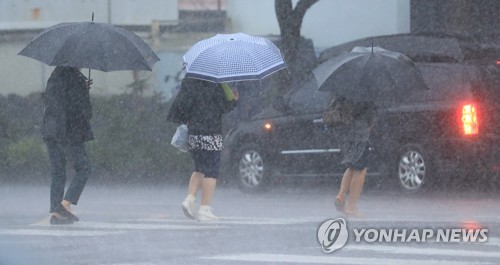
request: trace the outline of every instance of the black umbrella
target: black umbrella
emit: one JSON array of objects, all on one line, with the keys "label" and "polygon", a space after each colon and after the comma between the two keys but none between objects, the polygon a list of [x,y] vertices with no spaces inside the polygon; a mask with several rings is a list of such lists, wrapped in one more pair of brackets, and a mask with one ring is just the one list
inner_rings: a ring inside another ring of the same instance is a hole
[{"label": "black umbrella", "polygon": [[484,60],[494,62],[500,54],[499,37],[493,37],[477,36],[461,34],[410,34],[397,34],[369,37],[352,41],[329,48],[323,51],[318,60],[322,62],[349,51],[358,46],[378,46],[388,50],[403,53],[415,62],[433,62],[458,63],[470,60]]},{"label": "black umbrella", "polygon": [[32,58],[52,66],[69,66],[73,67],[94,69],[106,72],[110,71],[129,70],[144,70],[151,71],[153,66],[159,59],[149,46],[139,37],[133,33],[125,29],[104,23],[92,22],[69,22],[55,25],[47,29],[34,38],[19,54],[25,56]]},{"label": "black umbrella", "polygon": [[324,62],[314,69],[313,72],[317,82],[319,90],[328,91],[333,91],[337,95],[342,96],[355,101],[366,101],[373,100],[377,102],[387,102],[392,101],[413,90],[420,89],[428,89],[419,70],[411,60],[403,54],[386,50],[379,47],[355,47],[351,52],[343,53]]}]

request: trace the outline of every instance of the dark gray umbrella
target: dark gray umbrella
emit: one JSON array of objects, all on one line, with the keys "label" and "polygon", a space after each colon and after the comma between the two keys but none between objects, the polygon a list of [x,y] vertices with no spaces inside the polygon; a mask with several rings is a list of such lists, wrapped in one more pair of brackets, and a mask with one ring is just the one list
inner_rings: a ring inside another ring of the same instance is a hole
[{"label": "dark gray umbrella", "polygon": [[352,41],[329,48],[323,51],[318,60],[322,62],[348,51],[357,46],[378,46],[388,50],[403,53],[415,62],[434,62],[457,63],[472,60],[490,60],[494,62],[500,54],[500,46],[498,37],[484,37],[468,35],[460,35],[456,34],[452,35],[439,34],[398,34],[369,37]]},{"label": "dark gray umbrella", "polygon": [[129,70],[146,70],[151,71],[153,66],[159,59],[149,46],[139,37],[133,33],[125,29],[104,23],[90,22],[69,22],[55,25],[47,29],[34,38],[19,54],[25,56],[32,58],[52,66],[69,66],[73,67],[94,69],[106,72],[110,71]]},{"label": "dark gray umbrella", "polygon": [[352,51],[341,54],[324,62],[314,69],[313,72],[317,82],[319,90],[328,91],[333,91],[337,95],[342,96],[355,101],[366,101],[373,100],[377,102],[389,102],[413,90],[420,89],[428,89],[419,70],[411,60],[403,54],[386,50],[379,47],[355,47]]}]

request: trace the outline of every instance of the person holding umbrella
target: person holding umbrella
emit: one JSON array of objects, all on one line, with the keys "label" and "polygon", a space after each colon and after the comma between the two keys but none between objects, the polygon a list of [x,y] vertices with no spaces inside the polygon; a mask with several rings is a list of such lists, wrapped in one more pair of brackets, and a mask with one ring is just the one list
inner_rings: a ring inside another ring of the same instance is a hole
[{"label": "person holding umbrella", "polygon": [[166,120],[176,123],[188,125],[189,131],[188,142],[190,147],[189,151],[194,163],[194,170],[189,181],[188,194],[182,203],[182,209],[187,218],[196,219],[195,212],[195,201],[198,190],[202,190],[201,204],[198,211],[197,218],[200,221],[215,221],[220,219],[212,213],[211,202],[216,186],[220,165],[220,153],[223,148],[222,125],[222,116],[235,108],[236,103],[239,99],[238,91],[234,89],[230,89],[227,85],[191,78],[184,78],[181,84],[181,88],[173,103]]},{"label": "person holding umbrella", "polygon": [[[90,78],[90,69],[106,72],[128,70],[137,70],[152,71],[154,65],[159,59],[153,50],[138,36],[132,32],[108,23],[94,22],[92,13],[92,22],[68,22],[60,23],[46,29],[29,42],[18,54],[37,60],[51,66],[56,66],[47,83],[46,91],[43,95],[45,99],[45,111],[42,135],[48,149],[52,178],[50,211],[52,215],[51,224],[69,224],[79,220],[75,215],[71,213],[70,204],[77,204],[90,173],[90,162],[83,143],[94,139],[89,121],[92,115],[89,93],[90,86],[92,82]],[[66,155],[72,159],[76,174],[65,195],[64,193],[66,178]],[[83,68],[88,68],[88,80],[79,70]]]},{"label": "person holding umbrella", "polygon": [[[333,99],[323,118],[325,123],[332,126],[334,134],[338,142],[343,155],[343,159],[341,163],[347,167],[343,175],[340,188],[335,200],[335,206],[337,210],[350,216],[361,217],[362,215],[357,209],[356,205],[362,191],[368,168],[369,154],[369,142],[372,129],[375,124],[377,113],[376,107],[373,101],[363,102],[354,102],[341,96]],[[346,201],[346,194],[349,195]]]},{"label": "person holding umbrella", "polygon": [[187,217],[195,219],[194,213],[196,192],[201,188],[203,192],[198,217],[198,221],[218,220],[219,218],[213,214],[210,204],[215,187],[220,165],[220,153],[223,148],[222,125],[222,115],[233,109],[239,99],[238,91],[229,87],[226,83],[253,80],[260,80],[273,73],[286,68],[286,65],[281,55],[279,48],[266,38],[254,36],[243,33],[219,34],[196,43],[183,55],[185,74],[185,78],[182,82],[181,89],[173,103],[167,119],[175,123],[183,123],[188,125],[190,152],[195,164],[195,169],[190,180],[187,197],[182,204],[182,209]]},{"label": "person holding umbrella", "polygon": [[[355,206],[360,196],[367,171],[369,156],[369,140],[377,119],[377,108],[384,107],[397,106],[395,99],[411,94],[415,90],[427,90],[428,88],[418,68],[413,61],[404,54],[387,50],[374,45],[370,47],[355,47],[349,52],[345,52],[324,62],[314,69],[313,73],[317,82],[318,90],[325,91],[330,91],[336,96],[323,118],[324,123],[333,123],[333,130],[344,156],[342,163],[348,167],[343,176],[340,189],[335,200],[336,209],[352,216],[361,216]],[[344,119],[343,114],[349,113],[348,119]],[[343,122],[336,123],[335,120],[339,120]],[[346,200],[346,193],[350,194]]]},{"label": "person holding umbrella", "polygon": [[[91,172],[90,160],[85,149],[84,143],[94,139],[93,133],[90,126],[90,120],[92,116],[92,109],[90,101],[89,90],[93,80],[88,80],[76,67],[56,66],[47,82],[46,91],[42,94],[45,108],[42,129],[42,137],[47,147],[49,158],[52,181],[50,191],[50,210],[51,216],[50,223],[54,225],[61,224],[70,224],[80,219],[71,212],[70,204],[77,204]],[[66,160],[68,156],[71,160],[76,173],[66,192],[64,192],[66,181]]]}]

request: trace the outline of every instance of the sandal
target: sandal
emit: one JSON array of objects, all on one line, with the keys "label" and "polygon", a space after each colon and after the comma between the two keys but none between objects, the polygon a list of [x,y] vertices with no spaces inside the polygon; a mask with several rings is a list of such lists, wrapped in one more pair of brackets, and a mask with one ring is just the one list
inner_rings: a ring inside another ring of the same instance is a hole
[{"label": "sandal", "polygon": [[338,195],[340,196],[338,196],[336,197],[334,205],[335,205],[337,211],[342,212],[346,211],[345,210],[345,205],[346,203],[343,197],[343,196]]}]

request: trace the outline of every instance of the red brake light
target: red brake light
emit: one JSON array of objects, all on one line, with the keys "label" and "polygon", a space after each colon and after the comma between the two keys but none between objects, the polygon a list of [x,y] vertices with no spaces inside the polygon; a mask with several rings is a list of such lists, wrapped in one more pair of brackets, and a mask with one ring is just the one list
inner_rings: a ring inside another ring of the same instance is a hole
[{"label": "red brake light", "polygon": [[461,118],[463,131],[465,135],[477,135],[479,132],[478,128],[477,109],[475,105],[476,104],[469,103],[471,104],[467,104],[463,105],[462,110],[462,114]]},{"label": "red brake light", "polygon": [[266,122],[264,125],[264,129],[267,131],[270,131],[272,128],[273,127],[271,123],[270,122]]}]

